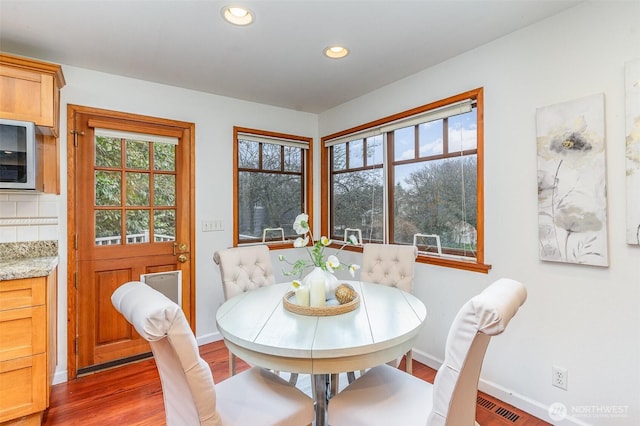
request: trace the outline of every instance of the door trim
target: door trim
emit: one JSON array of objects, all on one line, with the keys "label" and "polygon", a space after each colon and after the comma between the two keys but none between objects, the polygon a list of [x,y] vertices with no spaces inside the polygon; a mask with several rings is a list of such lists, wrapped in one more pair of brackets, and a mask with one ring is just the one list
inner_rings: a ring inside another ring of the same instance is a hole
[{"label": "door trim", "polygon": [[195,272],[196,268],[195,239],[195,124],[181,121],[141,115],[76,105],[68,104],[67,109],[67,225],[67,341],[67,379],[71,380],[77,378],[77,336],[78,332],[76,282],[78,273],[76,235],[77,203],[76,195],[77,191],[76,143],[75,122],[77,114],[94,114],[112,118],[126,119],[140,122],[142,128],[145,123],[150,123],[163,125],[176,129],[180,129],[182,134],[187,133],[189,138],[183,138],[183,142],[190,145],[190,154],[188,170],[189,182],[188,204],[190,220],[189,234],[190,260],[190,310],[189,315],[191,328],[195,333],[196,325],[196,295]]}]

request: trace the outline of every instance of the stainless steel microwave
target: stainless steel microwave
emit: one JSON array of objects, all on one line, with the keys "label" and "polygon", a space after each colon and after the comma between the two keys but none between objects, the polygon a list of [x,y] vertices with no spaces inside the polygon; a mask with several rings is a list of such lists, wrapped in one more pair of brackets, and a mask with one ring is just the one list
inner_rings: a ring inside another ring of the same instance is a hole
[{"label": "stainless steel microwave", "polygon": [[37,177],[37,149],[35,127],[35,123],[17,120],[5,119],[0,118],[0,189],[16,189],[35,190],[37,187],[36,181]]}]

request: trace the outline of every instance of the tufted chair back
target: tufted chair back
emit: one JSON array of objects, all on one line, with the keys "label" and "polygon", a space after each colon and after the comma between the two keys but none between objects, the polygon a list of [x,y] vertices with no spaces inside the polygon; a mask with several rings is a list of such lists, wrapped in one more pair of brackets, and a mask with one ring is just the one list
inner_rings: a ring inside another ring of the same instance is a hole
[{"label": "tufted chair back", "polygon": [[372,282],[384,285],[396,287],[408,292],[412,292],[415,259],[418,253],[417,247],[406,245],[384,244],[364,244],[363,249],[363,258],[361,270],[361,278],[363,281]]},{"label": "tufted chair back", "polygon": [[425,381],[384,364],[373,368],[332,398],[328,408],[332,426],[386,425],[421,426],[477,426],[476,413],[478,383],[485,353],[491,338],[502,333],[526,300],[527,292],[523,284],[512,279],[502,278],[492,284],[479,294],[473,297],[460,308],[450,328],[446,341],[444,362],[438,370],[433,385]]},{"label": "tufted chair back", "polygon": [[111,299],[114,306],[145,340],[149,341],[160,376],[163,392],[167,425],[200,425],[221,426],[221,420],[216,408],[216,396],[214,380],[208,364],[200,357],[196,340],[180,307],[160,293],[140,282],[129,282],[119,287],[113,294]]},{"label": "tufted chair back", "polygon": [[[253,245],[249,246],[237,247],[216,251],[213,257],[215,263],[219,265],[225,301],[239,294],[265,286],[275,284],[275,278],[272,267],[269,249],[266,245]],[[236,356],[229,350],[229,374],[232,376],[236,374]],[[292,375],[292,384],[294,378]]]},{"label": "tufted chair back", "polygon": [[162,294],[142,282],[128,282],[117,288],[111,298],[113,305],[150,345],[161,380],[167,426],[223,426],[270,425],[295,426],[310,424],[313,416],[313,401],[302,392],[271,372],[255,367],[215,384],[210,367],[200,356],[196,339],[180,307]]},{"label": "tufted chair back", "polygon": [[431,426],[462,425],[477,425],[475,418],[478,383],[485,353],[491,337],[501,334],[526,300],[527,294],[525,286],[520,282],[502,277],[463,305],[454,319],[446,340],[444,360],[436,375],[433,385],[433,406],[427,424]]},{"label": "tufted chair back", "polygon": [[236,295],[261,287],[274,284],[275,280],[270,256],[269,249],[266,245],[255,245],[253,246],[235,247],[215,252],[213,259],[218,266],[219,264],[225,299],[229,299]]}]

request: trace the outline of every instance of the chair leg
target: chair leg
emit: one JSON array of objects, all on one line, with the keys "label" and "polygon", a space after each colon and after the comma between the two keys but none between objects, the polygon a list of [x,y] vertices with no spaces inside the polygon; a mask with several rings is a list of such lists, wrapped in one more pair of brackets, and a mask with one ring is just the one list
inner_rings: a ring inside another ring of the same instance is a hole
[{"label": "chair leg", "polygon": [[412,354],[412,350],[409,350],[406,354],[406,359],[405,357],[406,362],[405,369],[407,373],[412,374],[412,362],[413,358]]},{"label": "chair leg", "polygon": [[335,373],[330,375],[330,397],[332,397],[338,394],[339,388],[339,374]]},{"label": "chair leg", "polygon": [[290,376],[289,383],[294,386],[296,385],[298,377],[298,373],[290,373]]},{"label": "chair leg", "polygon": [[236,357],[230,350],[229,353],[229,374],[230,376],[234,376],[236,373]]}]

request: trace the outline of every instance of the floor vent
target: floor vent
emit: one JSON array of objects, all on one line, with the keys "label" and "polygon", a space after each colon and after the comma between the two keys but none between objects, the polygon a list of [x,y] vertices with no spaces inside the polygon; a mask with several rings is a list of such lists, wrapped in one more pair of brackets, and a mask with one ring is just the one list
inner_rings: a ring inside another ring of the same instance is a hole
[{"label": "floor vent", "polygon": [[477,405],[481,405],[480,406],[489,410],[493,410],[495,408],[496,404],[480,396],[478,396],[477,399]]},{"label": "floor vent", "polygon": [[477,405],[491,412],[496,415],[509,421],[512,423],[517,423],[521,416],[495,403],[490,400],[478,395],[477,398]]},{"label": "floor vent", "polygon": [[502,407],[499,407],[499,408],[495,410],[495,413],[504,418],[514,423],[517,422],[520,417],[519,415],[513,412]]}]

